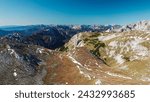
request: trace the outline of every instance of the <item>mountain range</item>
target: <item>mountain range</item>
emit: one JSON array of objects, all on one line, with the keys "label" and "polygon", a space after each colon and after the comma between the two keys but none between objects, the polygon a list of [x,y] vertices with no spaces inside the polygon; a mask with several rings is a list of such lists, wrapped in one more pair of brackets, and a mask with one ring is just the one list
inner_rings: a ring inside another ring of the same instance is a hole
[{"label": "mountain range", "polygon": [[150,84],[150,21],[142,21],[127,25],[39,25],[17,26],[0,26],[0,84],[7,85],[5,84],[26,85],[44,85],[42,84],[55,85],[94,85],[92,84],[101,85],[116,85],[121,84],[130,85],[132,84],[137,85],[141,84],[143,85]]}]

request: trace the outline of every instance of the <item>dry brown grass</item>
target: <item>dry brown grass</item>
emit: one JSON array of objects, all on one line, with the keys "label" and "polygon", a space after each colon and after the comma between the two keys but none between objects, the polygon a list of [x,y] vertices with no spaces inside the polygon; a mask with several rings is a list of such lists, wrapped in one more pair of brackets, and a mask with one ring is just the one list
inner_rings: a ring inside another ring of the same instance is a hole
[{"label": "dry brown grass", "polygon": [[[145,84],[150,84],[149,82],[139,80],[134,78],[128,73],[124,71],[119,70],[109,67],[103,63],[104,62],[99,59],[98,59],[91,54],[84,48],[77,48],[74,53],[72,53],[72,56],[76,58],[76,60],[80,62],[84,67],[85,64],[89,65],[87,68],[92,70],[87,70],[86,67],[81,68],[83,72],[84,72],[90,75],[91,76],[91,80],[90,80],[82,74],[80,72],[78,68],[77,69],[77,64],[73,63],[66,55],[66,53],[61,54],[59,53],[54,53],[48,58],[47,63],[47,74],[45,78],[44,79],[44,83],[47,84],[60,84],[79,85],[88,85],[95,84],[95,82],[97,79],[101,80],[102,84],[105,85],[111,84],[112,85],[118,85],[120,84],[125,85],[138,85],[142,84],[147,85]],[[133,79],[129,79],[115,76],[108,75],[107,72],[112,73],[116,75],[119,75],[127,77],[131,77]],[[96,63],[102,67],[98,67],[95,63]],[[74,51],[70,51],[72,52]]]}]

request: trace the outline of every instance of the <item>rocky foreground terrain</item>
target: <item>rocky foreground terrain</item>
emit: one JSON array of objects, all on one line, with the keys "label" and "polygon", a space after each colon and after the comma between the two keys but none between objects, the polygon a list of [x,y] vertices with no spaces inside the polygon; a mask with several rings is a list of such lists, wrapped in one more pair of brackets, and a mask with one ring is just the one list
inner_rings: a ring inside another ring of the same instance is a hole
[{"label": "rocky foreground terrain", "polygon": [[111,26],[105,26],[97,25],[99,26],[81,25],[83,26],[75,25],[65,26],[57,25],[58,26],[50,25],[24,26],[16,27],[12,27],[0,28],[0,68],[0,83],[5,85],[10,84],[25,85],[23,84],[35,85],[33,84],[39,85],[43,84],[54,85],[112,85],[119,85],[117,84],[126,85],[145,85],[150,84],[150,21],[142,21],[137,23],[124,26],[115,25]]}]

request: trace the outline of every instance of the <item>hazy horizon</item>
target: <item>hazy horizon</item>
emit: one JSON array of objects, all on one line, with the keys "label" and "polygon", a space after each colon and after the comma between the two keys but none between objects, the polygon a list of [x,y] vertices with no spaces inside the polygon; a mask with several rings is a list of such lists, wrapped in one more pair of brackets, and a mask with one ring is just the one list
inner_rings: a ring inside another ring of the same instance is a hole
[{"label": "hazy horizon", "polygon": [[23,26],[28,25],[36,25],[43,24],[48,25],[52,24],[57,25],[69,25],[73,24],[78,25],[92,25],[96,24],[101,25],[111,25],[115,24],[122,25],[133,23],[144,20],[150,20],[150,5],[149,7],[150,1],[148,0],[73,0],[23,0],[0,0],[0,26],[6,26],[19,25]]}]

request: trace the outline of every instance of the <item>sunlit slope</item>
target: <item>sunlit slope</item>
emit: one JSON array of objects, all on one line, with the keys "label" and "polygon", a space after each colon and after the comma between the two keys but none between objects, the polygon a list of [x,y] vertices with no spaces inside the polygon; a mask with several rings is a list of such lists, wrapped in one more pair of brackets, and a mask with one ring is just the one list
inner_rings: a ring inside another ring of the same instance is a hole
[{"label": "sunlit slope", "polygon": [[150,33],[149,32],[139,31],[129,31],[127,32],[118,32],[112,33],[114,32],[92,33],[87,33],[87,32],[76,35],[65,45],[68,50],[73,48],[75,49],[78,47],[84,47],[88,49],[91,53],[102,60],[105,64],[113,69],[116,69],[121,71],[124,73],[128,73],[132,78],[137,80],[149,82],[150,80],[150,37]]}]

